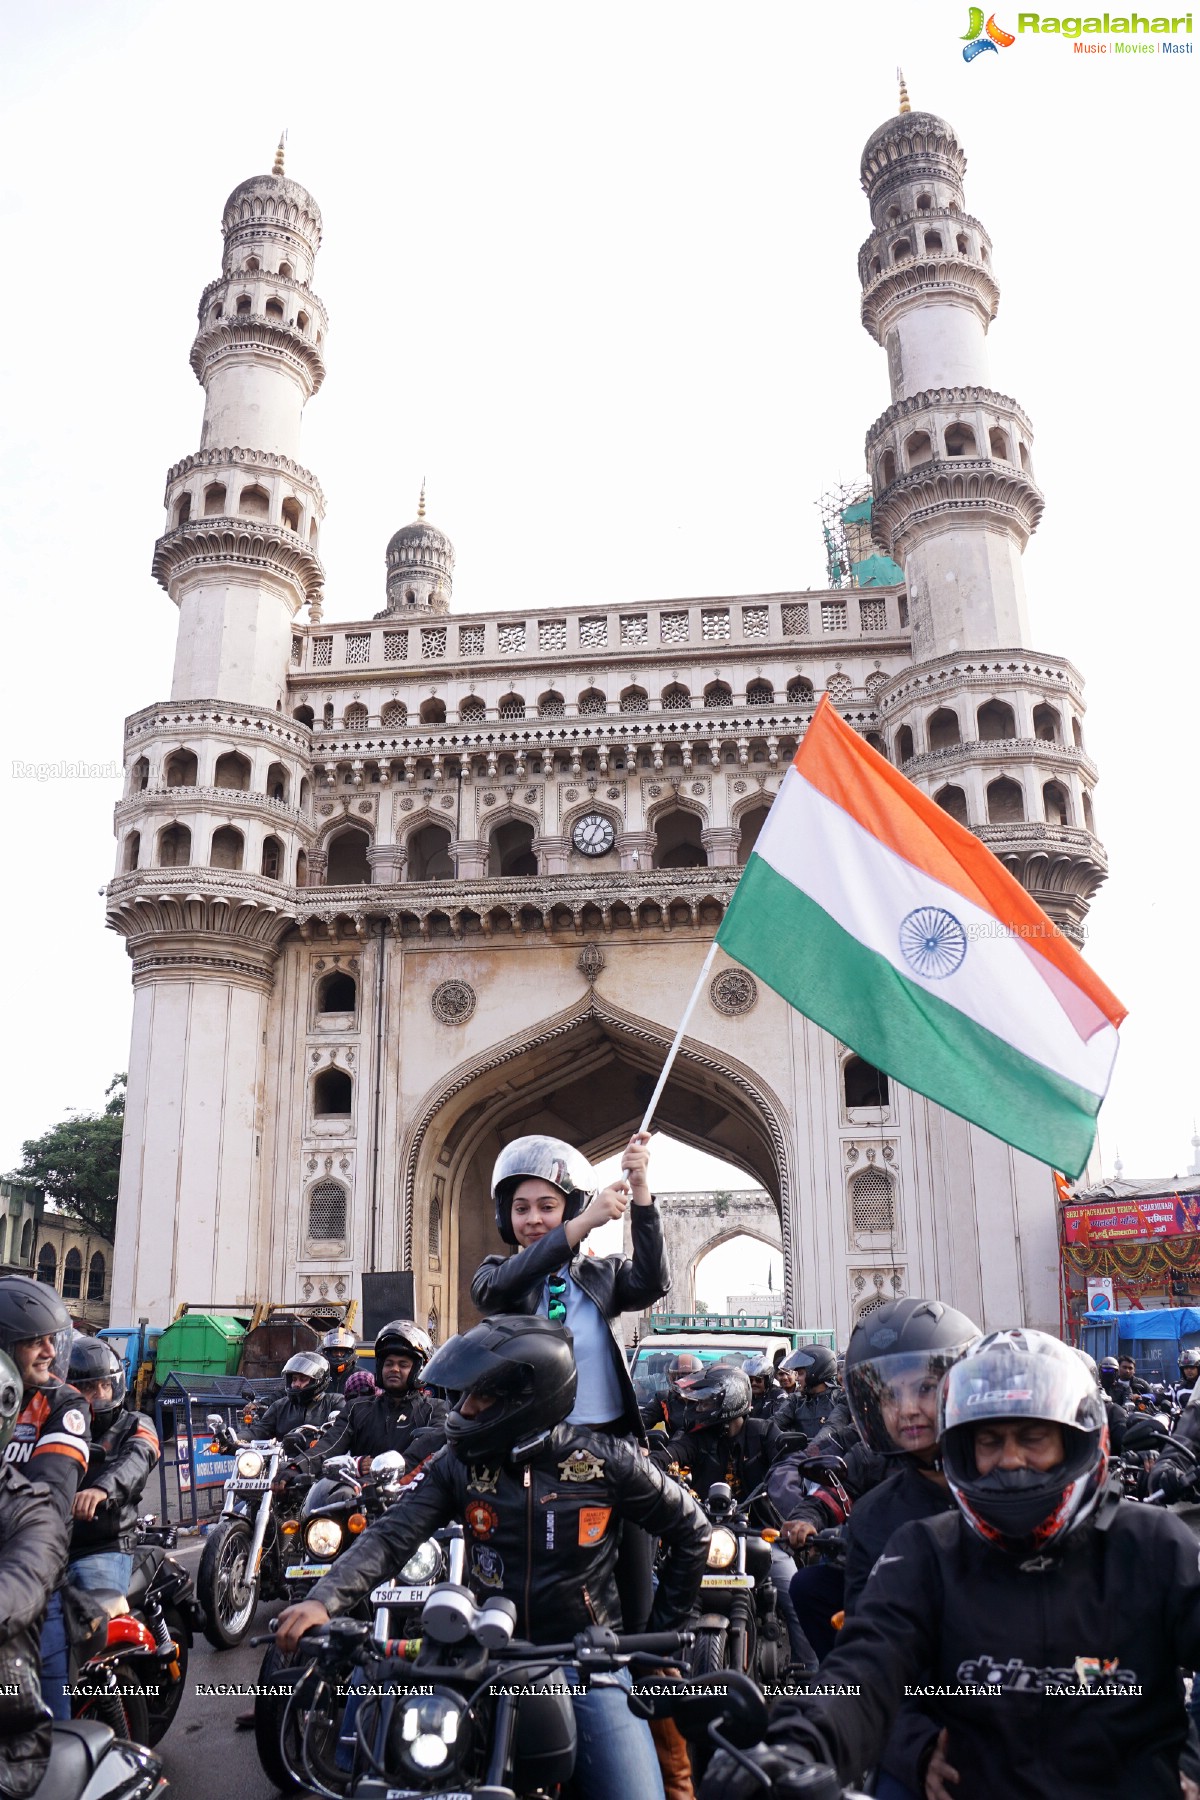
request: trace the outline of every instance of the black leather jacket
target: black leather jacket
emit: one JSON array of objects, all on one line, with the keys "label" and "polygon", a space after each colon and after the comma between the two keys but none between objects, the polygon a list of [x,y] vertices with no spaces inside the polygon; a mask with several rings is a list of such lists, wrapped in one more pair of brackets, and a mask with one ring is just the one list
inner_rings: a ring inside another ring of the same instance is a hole
[{"label": "black leather jacket", "polygon": [[313,1449],[299,1461],[305,1468],[319,1469],[324,1458],[340,1454],[372,1456],[395,1450],[413,1462],[419,1459],[409,1454],[415,1441],[421,1434],[421,1447],[426,1455],[434,1438],[422,1434],[435,1433],[445,1416],[446,1407],[443,1401],[418,1391],[393,1395],[383,1392],[353,1402],[325,1425]]},{"label": "black leather jacket", "polygon": [[0,1465],[0,1697],[0,1795],[20,1800],[32,1794],[44,1775],[50,1743],[50,1726],[43,1709],[40,1690],[40,1628],[49,1595],[58,1586],[66,1566],[68,1529],[58,1498],[45,1483],[29,1480],[13,1467]]},{"label": "black leather jacket", "polygon": [[156,1430],[148,1417],[139,1413],[123,1412],[101,1437],[92,1439],[87,1472],[80,1482],[80,1489],[99,1488],[109,1497],[90,1520],[74,1519],[70,1543],[71,1560],[116,1549],[129,1554],[134,1546],[139,1505],[150,1474],[160,1458],[160,1446]]},{"label": "black leather jacket", "polygon": [[466,1582],[480,1598],[500,1591],[517,1605],[517,1633],[535,1642],[559,1642],[597,1622],[619,1627],[621,1614],[614,1576],[621,1520],[628,1520],[661,1537],[664,1554],[648,1630],[669,1630],[681,1625],[695,1605],[706,1562],[710,1528],[695,1500],[628,1441],[565,1425],[557,1427],[525,1461],[466,1466],[447,1448],[437,1454],[398,1499],[316,1585],[309,1596],[337,1615],[386,1577],[394,1575],[423,1540],[452,1519],[464,1522],[467,1550]]},{"label": "black leather jacket", "polygon": [[[745,1500],[763,1481],[782,1449],[779,1432],[773,1421],[747,1417],[740,1432],[732,1438],[715,1428],[680,1433],[663,1441],[660,1433],[653,1435],[650,1454],[664,1468],[674,1463],[690,1471],[688,1484],[704,1502],[713,1483],[728,1481],[734,1500]],[[776,1523],[774,1513],[764,1498],[754,1508],[754,1517],[764,1523]]]},{"label": "black leather jacket", "polygon": [[627,1433],[645,1443],[645,1431],[619,1332],[622,1313],[645,1311],[670,1290],[670,1275],[665,1255],[661,1218],[655,1205],[630,1205],[633,1256],[628,1259],[619,1254],[597,1257],[571,1251],[563,1225],[546,1234],[539,1242],[512,1255],[487,1257],[472,1278],[471,1299],[483,1314],[537,1312],[547,1278],[569,1263],[570,1276],[598,1306],[614,1336],[614,1363],[623,1399],[623,1419]]},{"label": "black leather jacket", "polygon": [[255,1439],[281,1439],[290,1431],[304,1425],[322,1428],[341,1404],[341,1397],[327,1390],[317,1398],[306,1398],[304,1390],[298,1393],[286,1392],[271,1402],[253,1428],[252,1434]]}]

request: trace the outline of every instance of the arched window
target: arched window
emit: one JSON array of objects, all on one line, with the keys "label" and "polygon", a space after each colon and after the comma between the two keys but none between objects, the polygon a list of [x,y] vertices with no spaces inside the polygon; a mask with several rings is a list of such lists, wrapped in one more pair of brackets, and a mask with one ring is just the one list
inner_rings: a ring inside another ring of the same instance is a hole
[{"label": "arched window", "polygon": [[648,696],[645,690],[637,686],[632,686],[625,689],[620,696],[619,708],[621,713],[629,714],[646,713],[649,708]]},{"label": "arched window", "polygon": [[896,756],[898,764],[902,765],[913,758],[914,752],[914,740],[911,728],[905,725],[900,727],[896,739]]},{"label": "arched window", "polygon": [[853,1176],[850,1186],[852,1229],[857,1232],[871,1232],[890,1233],[894,1230],[894,1192],[891,1177],[883,1170],[873,1166],[859,1171]]},{"label": "arched window", "polygon": [[81,1299],[83,1266],[81,1252],[76,1248],[71,1248],[66,1254],[64,1262],[62,1286],[63,1299]]},{"label": "arched window", "polygon": [[969,243],[966,235],[962,233],[958,233],[956,239],[956,247],[959,253],[964,256],[969,255]]},{"label": "arched window", "polygon": [[733,706],[733,696],[730,687],[724,681],[715,681],[707,685],[704,691],[704,704],[706,708],[727,708]]},{"label": "arched window", "polygon": [[853,690],[851,680],[846,674],[838,672],[831,675],[827,680],[826,689],[832,701],[838,703],[847,701],[851,698]]},{"label": "arched window", "polygon": [[813,684],[810,680],[798,675],[789,681],[787,689],[787,699],[790,704],[799,705],[807,705],[812,703],[814,696]]},{"label": "arched window", "polygon": [[1083,807],[1085,827],[1088,832],[1095,836],[1095,826],[1092,802],[1090,794],[1085,790],[1083,794]]},{"label": "arched window", "polygon": [[874,731],[864,733],[865,741],[882,756],[886,759],[890,760],[886,742],[881,733]]},{"label": "arched window", "polygon": [[888,208],[886,216],[886,223],[890,225],[898,223],[901,217],[901,211],[898,205],[894,204]]},{"label": "arched window", "polygon": [[407,879],[414,882],[450,879],[454,874],[454,864],[451,852],[451,835],[448,829],[430,824],[410,836],[407,841]]},{"label": "arched window", "polygon": [[221,789],[244,792],[249,792],[251,783],[251,764],[248,758],[237,752],[227,752],[217,759],[214,771],[214,786]]},{"label": "arched window", "polygon": [[361,703],[354,703],[346,707],[343,720],[343,728],[349,732],[363,732],[367,730],[369,723],[369,713],[367,707]]},{"label": "arched window", "polygon": [[232,826],[224,826],[215,831],[213,835],[209,863],[210,867],[239,870],[243,867],[244,847],[243,833]]},{"label": "arched window", "polygon": [[1027,447],[1023,441],[1019,441],[1018,446],[1020,466],[1025,473],[1031,475],[1031,460]]},{"label": "arched window", "polygon": [[332,729],[334,725],[334,708],[332,702],[326,701],[323,707],[323,725],[325,729]]},{"label": "arched window", "polygon": [[933,448],[929,434],[921,430],[911,434],[904,444],[906,466],[911,469],[929,462],[933,459]]},{"label": "arched window", "polygon": [[565,701],[563,696],[558,692],[551,690],[543,694],[538,700],[538,716],[543,718],[550,717],[559,717],[565,715]]},{"label": "arched window", "polygon": [[249,316],[252,311],[252,301],[250,295],[240,295],[236,301],[236,316]]},{"label": "arched window", "polygon": [[464,698],[459,707],[459,718],[462,723],[481,723],[486,721],[487,715],[486,702],[480,697],[473,694]]},{"label": "arched window", "polygon": [[345,1240],[347,1225],[348,1197],[346,1188],[337,1180],[325,1179],[315,1183],[308,1195],[307,1239],[320,1242],[341,1241]]},{"label": "arched window", "polygon": [[[431,697],[422,702],[420,708],[420,723],[430,725],[440,725],[446,723],[446,709],[444,700],[435,697]],[[524,717],[523,701],[521,713],[508,716]]]},{"label": "arched window", "polygon": [[176,822],[159,832],[157,863],[159,867],[176,867],[189,866],[191,859],[191,833],[187,827]]},{"label": "arched window", "polygon": [[934,795],[935,803],[952,818],[965,827],[969,824],[965,791],[956,785],[946,785]]},{"label": "arched window", "polygon": [[917,198],[916,205],[916,209],[918,213],[929,213],[932,209],[932,200],[930,194],[922,194]]},{"label": "arched window", "polygon": [[906,237],[901,237],[894,242],[891,253],[893,264],[899,264],[911,258],[913,253],[911,240]]},{"label": "arched window", "polygon": [[124,848],[123,867],[126,872],[132,872],[138,868],[140,856],[140,834],[134,830],[126,838]]},{"label": "arched window", "polygon": [[147,758],[143,756],[138,758],[130,768],[128,791],[130,795],[145,791],[149,784],[149,763]]},{"label": "arched window", "polygon": [[28,1266],[32,1256],[33,1232],[33,1221],[26,1218],[22,1228],[20,1248],[20,1261],[22,1265]]},{"label": "arched window", "polygon": [[282,323],[285,317],[284,307],[278,299],[273,297],[266,302],[265,313],[268,318]]},{"label": "arched window", "polygon": [[297,852],[296,871],[296,887],[306,887],[308,879],[307,853],[302,849]]},{"label": "arched window", "polygon": [[191,515],[191,493],[185,493],[177,500],[175,515],[175,524],[177,528],[189,522]]},{"label": "arched window", "polygon": [[352,1110],[353,1086],[351,1077],[340,1069],[331,1066],[321,1071],[315,1078],[313,1084],[313,1114],[318,1117],[348,1117]]},{"label": "arched window", "polygon": [[96,1251],[90,1259],[87,1290],[87,1301],[103,1301],[105,1296],[106,1262],[102,1253]]},{"label": "arched window", "polygon": [[348,827],[329,840],[326,881],[329,886],[364,884],[370,882],[370,869],[367,855],[370,839],[367,833],[356,827]]},{"label": "arched window", "polygon": [[975,456],[976,452],[976,441],[974,431],[968,426],[958,421],[947,427],[944,433],[946,452],[949,457]]},{"label": "arched window", "polygon": [[216,483],[208,486],[204,492],[204,506],[203,511],[205,517],[223,516],[226,512],[227,498],[226,489],[223,484]]},{"label": "arched window", "polygon": [[702,822],[696,814],[681,808],[661,814],[655,825],[652,866],[657,869],[676,869],[708,866],[708,857],[701,840]]},{"label": "arched window", "polygon": [[37,1262],[37,1280],[51,1287],[57,1287],[57,1257],[53,1246],[49,1244],[44,1244],[39,1251]]},{"label": "arched window", "polygon": [[926,728],[928,740],[931,751],[950,749],[961,744],[961,732],[958,716],[952,709],[942,708],[934,712],[928,719]]},{"label": "arched window", "polygon": [[889,1106],[889,1088],[887,1075],[859,1056],[851,1056],[844,1065],[843,1076],[845,1103],[847,1108],[880,1108]]},{"label": "arched window", "polygon": [[193,787],[197,784],[198,768],[198,759],[193,752],[179,748],[166,759],[164,768],[165,784],[168,788],[185,787]]},{"label": "arched window", "polygon": [[944,247],[942,237],[938,231],[927,231],[924,235],[924,248],[927,253],[934,254],[940,254]]},{"label": "arched window", "polygon": [[297,313],[296,324],[299,330],[304,333],[308,332],[310,322],[309,317],[306,312],[302,311]]},{"label": "arched window", "polygon": [[1035,736],[1040,740],[1060,745],[1063,741],[1061,716],[1055,707],[1047,704],[1039,704],[1033,711],[1033,720]]},{"label": "arched window", "polygon": [[258,258],[252,255],[247,258],[243,265],[244,272],[257,272],[260,268],[260,263]]},{"label": "arched window", "polygon": [[1066,790],[1059,782],[1051,781],[1044,784],[1042,788],[1045,818],[1047,822],[1064,828],[1070,825],[1070,811],[1069,798]]},{"label": "arched window", "polygon": [[239,498],[238,511],[241,516],[264,519],[269,518],[270,498],[266,490],[259,485],[252,485],[243,489]]},{"label": "arched window", "polygon": [[680,683],[671,683],[662,691],[661,700],[661,706],[663,711],[685,711],[690,708],[691,698],[689,690]]},{"label": "arched window", "polygon": [[315,715],[313,709],[309,706],[304,704],[294,709],[292,717],[297,721],[311,729],[315,723]]},{"label": "arched window", "polygon": [[287,769],[281,763],[275,762],[269,766],[267,773],[266,788],[268,797],[278,802],[287,803],[290,781]]},{"label": "arched window", "polygon": [[380,719],[381,727],[386,730],[396,730],[406,728],[408,721],[408,707],[402,702],[395,699],[386,703],[382,709]]},{"label": "arched window", "polygon": [[525,699],[513,691],[500,699],[498,706],[498,716],[501,721],[513,721],[525,719],[526,714]]},{"label": "arched window", "polygon": [[299,535],[301,528],[301,508],[299,502],[291,497],[283,501],[281,508],[281,517],[283,526]]},{"label": "arched window", "polygon": [[747,863],[768,816],[769,805],[755,806],[742,815],[739,824],[739,837],[736,855],[738,865],[743,866]]},{"label": "arched window", "polygon": [[1023,821],[1025,816],[1023,791],[1018,783],[1005,776],[989,784],[987,790],[988,819],[990,823],[1013,823]]},{"label": "arched window", "polygon": [[774,701],[774,691],[769,681],[762,679],[757,679],[748,684],[746,695],[746,701],[749,706],[773,705]]},{"label": "arched window", "polygon": [[269,836],[264,839],[261,860],[261,873],[266,878],[276,880],[282,879],[282,874],[284,853],[283,846],[279,839],[273,836]]},{"label": "arched window", "polygon": [[993,458],[1007,461],[1011,460],[1009,443],[1005,434],[1000,428],[992,426],[989,430],[989,446]]},{"label": "arched window", "polygon": [[357,1007],[357,982],[351,974],[341,969],[335,969],[324,974],[317,983],[316,998],[316,1009],[319,1014],[353,1014]]},{"label": "arched window", "polygon": [[290,279],[293,274],[292,266],[286,261],[282,261],[279,266],[278,272],[281,278]]},{"label": "arched window", "polygon": [[1071,721],[1072,729],[1072,737],[1075,747],[1083,749],[1083,734],[1080,720],[1073,716]]},{"label": "arched window", "polygon": [[491,833],[489,841],[489,876],[496,877],[532,876],[537,874],[537,859],[533,847],[533,826],[523,821],[511,820],[500,825]]},{"label": "arched window", "polygon": [[599,690],[593,687],[589,687],[580,693],[578,700],[578,709],[581,716],[603,716],[607,709],[607,703],[606,696]]},{"label": "arched window", "polygon": [[893,451],[887,450],[882,457],[880,466],[881,486],[886,487],[894,483],[896,479],[896,459]]},{"label": "arched window", "polygon": [[977,716],[979,741],[999,741],[1016,739],[1015,714],[1012,707],[1006,703],[993,699],[979,708]]}]

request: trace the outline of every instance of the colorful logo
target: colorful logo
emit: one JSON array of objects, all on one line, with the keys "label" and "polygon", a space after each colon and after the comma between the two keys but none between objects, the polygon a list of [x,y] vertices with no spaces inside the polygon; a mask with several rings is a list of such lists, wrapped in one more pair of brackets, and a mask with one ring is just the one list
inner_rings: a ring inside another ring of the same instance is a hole
[{"label": "colorful logo", "polygon": [[964,61],[969,63],[982,53],[1013,46],[1015,37],[998,26],[993,15],[988,17],[985,25],[983,8],[972,5],[969,10],[969,28],[963,39],[965,46],[963,52]]}]

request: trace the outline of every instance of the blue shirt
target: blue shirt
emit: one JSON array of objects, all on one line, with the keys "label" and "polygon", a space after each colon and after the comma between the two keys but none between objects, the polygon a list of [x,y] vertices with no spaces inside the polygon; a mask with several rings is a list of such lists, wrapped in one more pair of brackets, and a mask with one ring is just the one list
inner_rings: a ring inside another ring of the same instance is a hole
[{"label": "blue shirt", "polygon": [[[617,1348],[609,1326],[597,1305],[564,1269],[557,1273],[565,1282],[566,1327],[572,1332],[578,1377],[576,1400],[566,1422],[576,1424],[606,1424],[621,1418],[624,1408],[624,1400],[615,1365]],[[549,1277],[537,1309],[544,1317],[549,1315]]]}]

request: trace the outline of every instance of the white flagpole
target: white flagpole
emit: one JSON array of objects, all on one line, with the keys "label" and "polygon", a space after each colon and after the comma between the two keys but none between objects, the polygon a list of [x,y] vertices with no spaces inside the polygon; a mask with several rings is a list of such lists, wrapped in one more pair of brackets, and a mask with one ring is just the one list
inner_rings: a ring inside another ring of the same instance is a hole
[{"label": "white flagpole", "polygon": [[639,1128],[639,1132],[646,1133],[660,1099],[703,984],[715,957],[718,946],[715,938],[703,962],[654,1090]]}]

